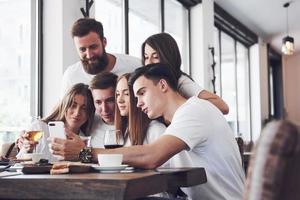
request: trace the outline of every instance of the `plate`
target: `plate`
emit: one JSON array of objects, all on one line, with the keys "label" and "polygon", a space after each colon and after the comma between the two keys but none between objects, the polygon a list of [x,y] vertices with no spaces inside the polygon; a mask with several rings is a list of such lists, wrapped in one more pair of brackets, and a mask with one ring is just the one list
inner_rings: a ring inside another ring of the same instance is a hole
[{"label": "plate", "polygon": [[17,163],[6,170],[11,171],[21,171],[23,167],[24,166],[18,163]]},{"label": "plate", "polygon": [[0,165],[0,170],[3,169],[5,169],[9,167],[10,166],[5,165],[7,166],[3,165]]},{"label": "plate", "polygon": [[125,168],[129,166],[127,165],[123,164],[125,165],[116,166],[102,167],[99,165],[92,165],[92,166],[95,170],[99,170],[101,172],[105,173],[120,172],[120,171],[125,169]]}]

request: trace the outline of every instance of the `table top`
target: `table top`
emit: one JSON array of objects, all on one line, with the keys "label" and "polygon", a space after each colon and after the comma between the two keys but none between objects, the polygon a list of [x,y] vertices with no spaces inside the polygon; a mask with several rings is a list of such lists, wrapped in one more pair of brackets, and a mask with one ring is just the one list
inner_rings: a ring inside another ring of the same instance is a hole
[{"label": "table top", "polygon": [[133,199],[165,191],[176,191],[178,187],[187,187],[205,183],[207,181],[204,168],[161,168],[163,169],[151,170],[139,170],[129,173],[93,173],[71,174],[52,175],[48,174],[34,174],[30,175],[26,174],[4,177],[0,179],[0,198],[23,199],[96,199]]}]

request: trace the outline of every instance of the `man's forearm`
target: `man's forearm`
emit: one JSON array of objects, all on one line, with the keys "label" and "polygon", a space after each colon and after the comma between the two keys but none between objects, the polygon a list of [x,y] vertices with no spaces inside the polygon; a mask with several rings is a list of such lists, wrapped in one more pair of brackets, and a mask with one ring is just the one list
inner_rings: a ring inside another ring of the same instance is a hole
[{"label": "man's forearm", "polygon": [[166,135],[167,136],[162,136],[154,142],[150,144],[140,145],[133,146],[113,149],[103,149],[98,148],[92,150],[93,160],[97,161],[98,154],[123,154],[123,163],[128,164],[131,166],[140,168],[151,169],[159,167],[161,165],[174,155],[182,150],[187,149],[187,145],[181,140],[174,136]]},{"label": "man's forearm", "polygon": [[152,169],[157,167],[161,164],[158,160],[154,155],[154,153],[151,153],[146,145],[140,146],[142,145],[137,145],[135,146],[127,147],[123,148],[109,149],[97,148],[93,148],[92,151],[93,161],[97,162],[98,160],[97,158],[98,154],[123,154],[123,163],[128,164],[131,166],[148,169]]}]

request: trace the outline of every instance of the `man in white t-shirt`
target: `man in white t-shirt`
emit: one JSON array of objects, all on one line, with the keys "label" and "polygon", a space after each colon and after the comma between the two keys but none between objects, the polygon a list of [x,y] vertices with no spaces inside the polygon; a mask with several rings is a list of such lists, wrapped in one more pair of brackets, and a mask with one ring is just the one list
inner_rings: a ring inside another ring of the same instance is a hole
[{"label": "man in white t-shirt", "polygon": [[242,194],[244,183],[244,173],[238,148],[234,135],[222,114],[217,108],[207,101],[193,97],[186,99],[177,92],[177,81],[168,68],[162,64],[154,64],[137,69],[130,78],[130,84],[133,84],[134,93],[138,100],[137,106],[152,119],[162,116],[166,120],[171,122],[163,135],[151,144],[145,145],[108,150],[102,149],[93,149],[93,159],[96,160],[97,153],[123,153],[123,162],[135,167],[148,168],[156,168],[170,158],[170,163],[171,167],[204,167],[207,175],[207,183],[188,188],[182,188],[191,199],[224,199],[237,200],[242,198]]},{"label": "man in white t-shirt", "polygon": [[103,28],[102,24],[94,19],[90,18],[81,18],[74,23],[71,31],[72,35],[78,54],[80,58],[80,61],[68,67],[64,73],[62,83],[62,93],[63,95],[68,88],[77,83],[82,83],[89,84],[94,75],[99,73],[105,71],[111,72],[119,76],[125,73],[129,73],[133,71],[138,67],[142,65],[140,59],[127,55],[106,53],[105,48],[108,40],[104,37]]}]

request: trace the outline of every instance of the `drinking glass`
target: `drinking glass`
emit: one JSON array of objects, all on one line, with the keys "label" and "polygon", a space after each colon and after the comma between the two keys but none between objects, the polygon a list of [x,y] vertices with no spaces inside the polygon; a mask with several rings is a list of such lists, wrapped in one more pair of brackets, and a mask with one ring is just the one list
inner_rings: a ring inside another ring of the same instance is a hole
[{"label": "drinking glass", "polygon": [[[27,129],[26,133],[29,135],[26,137],[27,140],[35,142],[38,142],[43,135],[44,133],[42,129],[39,125],[39,122],[40,118],[38,117],[32,117],[32,120],[31,127]],[[34,149],[33,151],[35,154],[36,150],[36,145],[34,145]]]},{"label": "drinking glass", "polygon": [[124,139],[123,135],[120,130],[106,130],[104,138],[104,146],[106,149],[110,149],[122,147],[124,144]]}]

